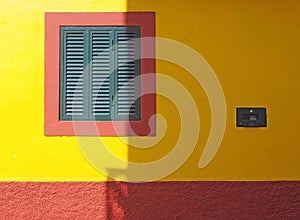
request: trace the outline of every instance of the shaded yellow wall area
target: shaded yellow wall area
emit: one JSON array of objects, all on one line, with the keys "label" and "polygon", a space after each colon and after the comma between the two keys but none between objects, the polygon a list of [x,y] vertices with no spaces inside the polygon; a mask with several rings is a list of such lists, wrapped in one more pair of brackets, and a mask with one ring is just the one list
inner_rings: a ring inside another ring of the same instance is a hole
[{"label": "shaded yellow wall area", "polygon": [[[182,1],[159,0],[149,1],[134,0],[122,1],[95,0],[81,1],[25,1],[0,0],[0,116],[1,121],[0,158],[0,180],[31,180],[36,181],[85,180],[107,180],[106,176],[99,173],[88,161],[82,153],[76,137],[44,137],[44,12],[93,12],[156,11],[156,31],[157,37],[175,40],[192,48],[204,57],[216,73],[224,92],[227,109],[227,124],[223,141],[214,159],[204,169],[199,169],[198,164],[207,140],[211,124],[211,116],[209,102],[203,89],[191,74],[177,64],[162,60],[157,60],[157,73],[173,78],[188,90],[197,106],[201,124],[201,128],[198,141],[192,154],[182,166],[163,180],[255,180],[300,179],[300,144],[299,127],[300,121],[298,113],[300,106],[299,100],[300,70],[300,4],[297,0],[277,1],[260,0],[256,1],[219,0],[207,1],[192,0]],[[148,148],[135,148],[126,145],[139,140],[127,138],[110,137],[101,138],[115,155],[123,159],[142,163],[158,160],[172,151],[180,133],[180,113],[175,104],[162,95],[157,95],[157,112],[164,117],[167,127],[161,141]],[[235,127],[235,110],[236,106],[266,106],[268,114],[268,127],[264,129],[244,129]],[[127,169],[110,164],[109,169]],[[89,142],[92,146],[97,137],[93,137]]]}]

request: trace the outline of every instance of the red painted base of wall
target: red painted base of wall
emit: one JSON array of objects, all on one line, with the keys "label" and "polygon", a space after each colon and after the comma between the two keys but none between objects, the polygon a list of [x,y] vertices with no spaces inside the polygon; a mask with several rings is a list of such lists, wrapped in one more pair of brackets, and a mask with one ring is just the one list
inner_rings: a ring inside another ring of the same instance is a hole
[{"label": "red painted base of wall", "polygon": [[300,181],[281,181],[279,182],[158,182],[139,184],[135,184],[119,182],[79,182],[49,183],[41,182],[37,183],[29,182],[0,182],[0,219],[85,219],[169,219],[300,219]]}]

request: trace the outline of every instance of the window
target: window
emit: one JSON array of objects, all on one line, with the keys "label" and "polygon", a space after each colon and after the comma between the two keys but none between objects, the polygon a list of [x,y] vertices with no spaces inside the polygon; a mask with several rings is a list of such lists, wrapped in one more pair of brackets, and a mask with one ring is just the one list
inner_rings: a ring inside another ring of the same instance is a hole
[{"label": "window", "polygon": [[[155,72],[155,12],[82,12],[78,13],[58,12],[45,12],[45,87],[44,132],[46,136],[137,136],[155,136],[156,93]],[[140,40],[133,40],[133,38],[140,38]]]},{"label": "window", "polygon": [[60,29],[60,56],[61,60],[60,69],[60,119],[68,121],[73,120],[140,120],[140,81],[138,77],[140,74],[140,44],[139,46],[140,28],[137,26],[80,26],[76,27],[70,26],[62,26]]}]

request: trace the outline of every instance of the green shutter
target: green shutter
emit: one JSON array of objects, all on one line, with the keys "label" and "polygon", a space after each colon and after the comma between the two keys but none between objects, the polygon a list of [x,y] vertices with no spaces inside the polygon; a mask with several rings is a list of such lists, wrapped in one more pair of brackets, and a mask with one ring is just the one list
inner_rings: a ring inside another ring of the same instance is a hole
[{"label": "green shutter", "polygon": [[110,75],[112,71],[113,60],[111,59],[112,55],[110,45],[111,47],[112,32],[108,30],[103,31],[91,31],[90,34],[90,48],[92,61],[91,62],[91,80],[92,110],[92,116],[96,119],[103,120],[107,120],[111,119],[111,102],[112,96]]},{"label": "green shutter", "polygon": [[116,117],[118,119],[125,119],[138,120],[140,113],[140,103],[139,99],[140,89],[140,79],[135,77],[140,75],[140,51],[139,30],[137,27],[129,27],[120,30],[116,30],[115,34],[115,38],[117,43],[116,56],[116,63],[117,69],[115,82],[117,91],[115,111]]},{"label": "green shutter", "polygon": [[140,42],[134,40],[140,36],[139,27],[133,27],[85,26],[72,27],[70,26],[61,26],[60,71],[60,120],[129,120],[140,120],[140,102],[138,98],[140,93],[140,80],[134,78],[140,75]]},{"label": "green shutter", "polygon": [[85,49],[85,31],[62,31],[61,35],[63,43],[61,45],[61,49],[63,54],[61,62],[61,70],[63,73],[61,76],[61,89],[63,93],[61,97],[61,119],[66,119],[79,118],[85,116],[84,103],[84,94],[85,96],[84,87],[84,73],[86,64]]}]

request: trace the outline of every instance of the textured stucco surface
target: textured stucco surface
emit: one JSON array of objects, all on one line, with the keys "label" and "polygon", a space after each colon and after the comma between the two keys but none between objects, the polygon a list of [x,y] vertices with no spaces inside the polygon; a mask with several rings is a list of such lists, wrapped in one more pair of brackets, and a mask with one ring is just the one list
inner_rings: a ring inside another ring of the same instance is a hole
[{"label": "textured stucco surface", "polygon": [[115,219],[229,219],[300,219],[300,181],[279,182],[158,182],[139,184],[116,182],[0,182],[0,219]]}]

